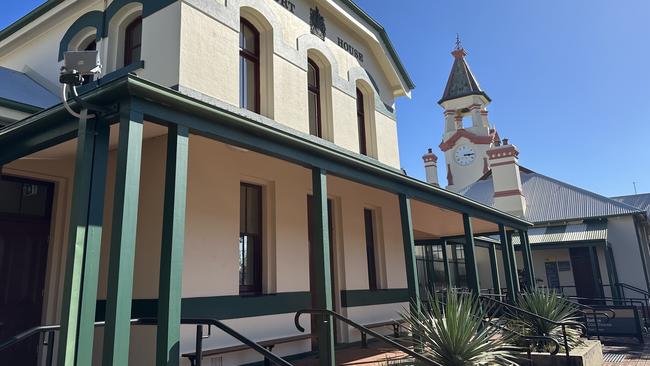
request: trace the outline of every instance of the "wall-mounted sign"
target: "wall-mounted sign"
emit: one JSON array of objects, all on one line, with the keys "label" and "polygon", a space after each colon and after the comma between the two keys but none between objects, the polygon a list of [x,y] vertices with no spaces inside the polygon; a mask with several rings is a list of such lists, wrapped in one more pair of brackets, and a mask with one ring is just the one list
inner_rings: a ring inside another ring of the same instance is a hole
[{"label": "wall-mounted sign", "polygon": [[276,2],[277,3],[282,6],[286,9],[290,11],[292,13],[294,13],[295,7],[296,7],[294,3],[288,0],[275,0]]},{"label": "wall-mounted sign", "polygon": [[[639,312],[639,308],[635,306],[620,305],[599,308],[598,306],[594,306],[595,310],[601,310],[607,313],[612,310],[616,316],[609,318],[599,316],[595,319],[591,316],[587,316],[587,330],[592,334],[597,334],[607,336],[620,336],[636,337],[641,343],[643,342],[642,323]],[[596,328],[596,320],[598,325]]]},{"label": "wall-mounted sign", "polygon": [[342,48],[349,53],[359,61],[364,63],[364,55],[347,42],[343,40],[339,37],[337,37],[337,44]]},{"label": "wall-mounted sign", "polygon": [[571,271],[571,265],[570,261],[557,261],[558,269],[560,272]]},{"label": "wall-mounted sign", "polygon": [[318,7],[314,8],[316,9],[310,8],[310,25],[311,33],[317,36],[322,40],[324,40],[326,35],[326,27],[324,17],[320,13]]}]

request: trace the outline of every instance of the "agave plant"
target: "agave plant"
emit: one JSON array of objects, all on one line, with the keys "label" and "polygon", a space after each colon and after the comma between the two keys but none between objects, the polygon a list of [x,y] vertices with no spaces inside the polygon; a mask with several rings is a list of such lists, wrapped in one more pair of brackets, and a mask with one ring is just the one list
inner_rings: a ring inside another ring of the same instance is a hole
[{"label": "agave plant", "polygon": [[514,351],[508,348],[509,339],[497,329],[483,325],[479,304],[476,298],[470,294],[459,294],[455,292],[448,292],[445,304],[437,298],[429,296],[429,307],[420,311],[406,312],[402,314],[408,328],[411,333],[415,348],[431,360],[441,365],[448,366],[505,365],[514,365],[516,357]]},{"label": "agave plant", "polygon": [[[506,315],[508,319],[508,326],[522,334],[530,336],[545,336],[555,339],[560,345],[564,352],[564,336],[561,324],[567,324],[565,328],[569,350],[581,344],[581,327],[579,326],[578,307],[564,297],[559,295],[553,291],[540,289],[520,295],[517,300],[517,306],[530,314],[515,310],[508,310]],[[538,351],[545,351],[549,349],[550,345],[540,341],[536,346]]]}]

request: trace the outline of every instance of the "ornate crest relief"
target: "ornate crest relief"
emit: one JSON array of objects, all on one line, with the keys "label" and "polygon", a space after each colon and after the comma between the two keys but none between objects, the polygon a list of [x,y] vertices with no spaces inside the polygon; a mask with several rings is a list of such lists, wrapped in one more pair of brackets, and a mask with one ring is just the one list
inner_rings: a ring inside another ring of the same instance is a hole
[{"label": "ornate crest relief", "polygon": [[310,8],[310,21],[311,33],[315,35],[324,40],[326,35],[326,27],[324,17],[320,13],[318,7],[314,8],[316,9]]}]

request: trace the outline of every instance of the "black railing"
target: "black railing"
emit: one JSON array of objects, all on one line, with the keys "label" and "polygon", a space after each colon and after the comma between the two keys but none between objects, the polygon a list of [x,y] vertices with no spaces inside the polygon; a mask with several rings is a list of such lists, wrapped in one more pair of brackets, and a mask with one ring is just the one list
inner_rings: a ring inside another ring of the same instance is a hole
[{"label": "black railing", "polygon": [[386,343],[412,357],[427,364],[427,365],[442,366],[426,357],[403,345],[362,325],[355,322],[331,310],[323,309],[304,309],[297,312],[294,318],[294,322],[296,327],[299,331],[304,332],[305,328],[300,325],[300,316],[303,314],[318,314],[331,316],[355,328],[363,334],[369,335]]},{"label": "black railing", "polygon": [[[286,366],[291,366],[293,365],[273,353],[257,343],[244,336],[217,319],[203,318],[181,318],[181,324],[189,325],[187,324],[214,326],[264,356],[265,359],[277,365]],[[46,366],[53,366],[53,350],[55,333],[59,331],[61,327],[60,325],[45,325],[29,329],[12,337],[4,342],[0,343],[0,352],[18,343],[37,335],[47,333],[47,341]],[[131,325],[157,325],[157,318],[140,318],[131,320]],[[202,342],[197,341],[197,361],[196,366],[200,366],[201,362]],[[95,327],[101,327],[105,326],[105,321],[95,322]]]},{"label": "black railing", "polygon": [[587,334],[587,326],[581,323],[570,321],[562,322],[558,322],[528,311],[514,305],[494,299],[493,298],[481,295],[480,298],[486,307],[491,307],[497,311],[492,312],[495,314],[501,314],[505,308],[509,311],[516,312],[539,320],[555,326],[561,327],[562,333],[563,345],[565,349],[565,355],[568,363],[570,359],[570,348],[568,340],[567,328],[570,327],[579,328],[582,332],[583,336]]}]

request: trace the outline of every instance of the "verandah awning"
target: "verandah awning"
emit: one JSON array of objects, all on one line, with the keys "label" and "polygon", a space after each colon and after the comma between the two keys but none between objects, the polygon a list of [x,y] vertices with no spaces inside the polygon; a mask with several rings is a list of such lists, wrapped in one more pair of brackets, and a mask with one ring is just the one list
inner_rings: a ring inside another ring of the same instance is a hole
[{"label": "verandah awning", "polygon": [[[603,245],[607,243],[607,222],[595,222],[591,223],[584,223],[542,227],[535,227],[528,230],[529,240],[533,248],[538,247],[548,247],[552,246],[565,247],[570,244],[601,244]],[[512,243],[519,246],[520,242],[519,235],[515,233],[512,237]]]}]

